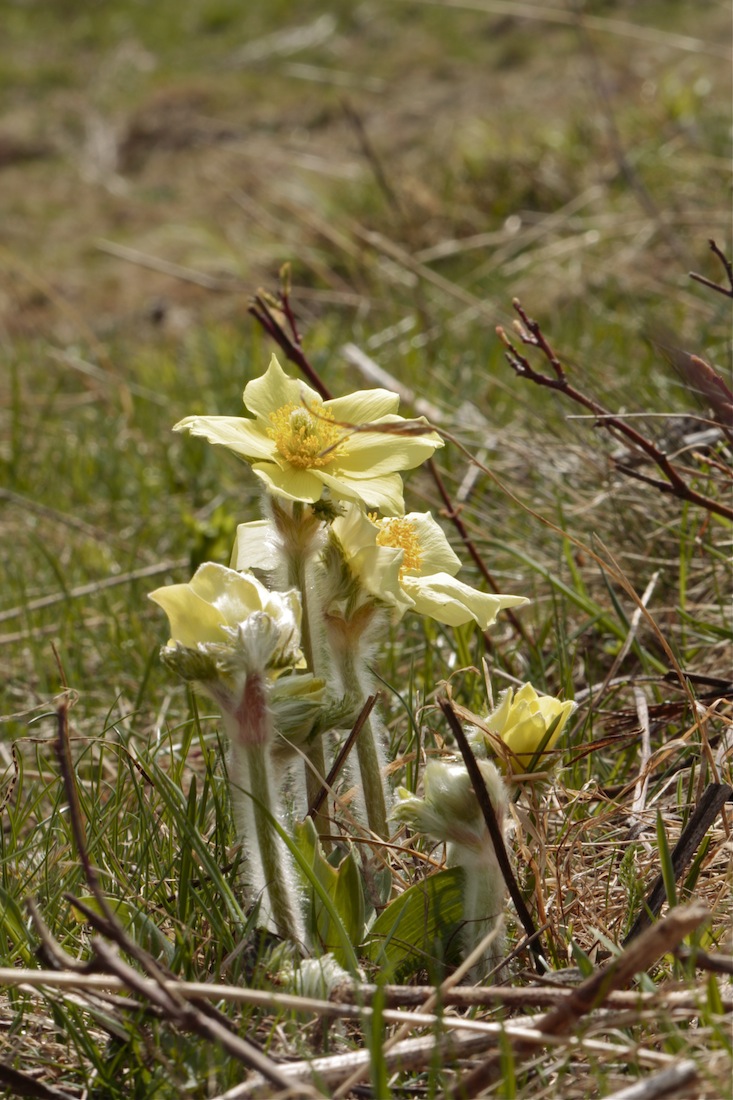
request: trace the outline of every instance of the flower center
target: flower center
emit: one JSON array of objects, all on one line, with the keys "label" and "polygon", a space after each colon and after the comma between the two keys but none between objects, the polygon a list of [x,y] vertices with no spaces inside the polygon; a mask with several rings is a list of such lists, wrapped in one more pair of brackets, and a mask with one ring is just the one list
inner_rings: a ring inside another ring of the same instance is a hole
[{"label": "flower center", "polygon": [[333,413],[320,405],[316,414],[305,406],[289,403],[278,409],[270,415],[271,426],[267,431],[268,436],[273,440],[280,455],[293,466],[300,469],[320,468],[333,462],[335,458],[345,455],[342,429],[334,423]]},{"label": "flower center", "polygon": [[422,563],[423,555],[415,523],[405,518],[392,518],[377,521],[381,528],[376,539],[378,545],[404,550],[403,562],[400,571],[400,579],[409,572],[419,572]]}]

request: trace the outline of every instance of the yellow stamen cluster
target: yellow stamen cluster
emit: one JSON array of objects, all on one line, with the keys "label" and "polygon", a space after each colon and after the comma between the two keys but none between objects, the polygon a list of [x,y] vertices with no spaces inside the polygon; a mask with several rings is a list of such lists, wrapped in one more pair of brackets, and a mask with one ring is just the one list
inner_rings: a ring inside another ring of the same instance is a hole
[{"label": "yellow stamen cluster", "polygon": [[333,422],[334,418],[331,411],[321,406],[316,413],[302,405],[288,403],[269,415],[272,427],[267,430],[268,436],[274,441],[280,455],[293,466],[300,469],[307,469],[324,467],[345,454],[342,429]]},{"label": "yellow stamen cluster", "polygon": [[420,571],[423,555],[415,523],[405,518],[391,518],[379,521],[381,529],[377,535],[376,544],[404,550],[403,562],[400,571],[400,577],[411,571]]}]

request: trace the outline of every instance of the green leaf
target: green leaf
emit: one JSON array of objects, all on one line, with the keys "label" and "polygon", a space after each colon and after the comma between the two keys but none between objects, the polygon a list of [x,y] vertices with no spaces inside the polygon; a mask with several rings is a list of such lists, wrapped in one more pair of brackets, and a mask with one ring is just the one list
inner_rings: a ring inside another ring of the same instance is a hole
[{"label": "green leaf", "polygon": [[23,913],[15,899],[4,888],[0,886],[0,929],[4,938],[3,951],[6,959],[12,959],[15,951],[26,966],[32,965],[33,953]]},{"label": "green leaf", "polygon": [[575,941],[571,941],[571,949],[573,958],[580,972],[582,978],[588,978],[594,971],[594,967],[589,957],[586,953]]},{"label": "green leaf", "polygon": [[668,903],[671,909],[678,904],[675,874],[668,841],[661,812],[657,811],[656,829],[662,877]]},{"label": "green leaf", "polygon": [[[335,868],[325,857],[312,819],[309,817],[295,826],[295,842],[310,871],[324,889],[333,906],[350,941],[354,944],[359,944],[364,933],[365,917],[365,908],[362,884],[358,864],[351,848]],[[311,899],[309,914],[309,930],[314,937],[343,964],[343,952],[339,946],[339,937],[330,913],[318,895],[314,893]]]},{"label": "green leaf", "polygon": [[[125,900],[107,897],[107,903],[136,943],[155,957],[164,959],[169,966],[172,962],[175,952],[175,945],[157,926],[145,912]],[[98,901],[93,895],[78,897],[77,899],[87,907],[102,916],[105,916]],[[86,919],[80,909],[75,909],[72,902],[72,914],[82,924]]]},{"label": "green leaf", "polygon": [[428,966],[437,962],[442,965],[456,960],[459,948],[459,931],[463,916],[464,871],[460,868],[452,868],[433,875],[407,889],[382,912],[371,928],[366,945],[366,953],[371,961],[388,973],[381,975],[387,982],[396,975]]}]

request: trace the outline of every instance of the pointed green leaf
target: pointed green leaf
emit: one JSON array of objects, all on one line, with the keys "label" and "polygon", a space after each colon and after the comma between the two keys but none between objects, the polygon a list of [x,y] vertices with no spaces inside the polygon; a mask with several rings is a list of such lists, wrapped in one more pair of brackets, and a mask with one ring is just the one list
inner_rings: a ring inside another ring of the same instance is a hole
[{"label": "pointed green leaf", "polygon": [[388,972],[387,979],[436,963],[442,964],[455,961],[459,950],[459,933],[463,915],[463,894],[464,874],[461,868],[452,868],[433,875],[407,889],[386,908],[372,925],[366,945],[366,952],[370,960]]},{"label": "pointed green leaf", "polygon": [[[363,935],[365,920],[365,908],[362,883],[358,865],[352,849],[335,868],[325,857],[312,818],[307,818],[295,826],[295,843],[307,863],[309,870],[325,891],[335,910],[352,944],[359,944]],[[342,963],[340,941],[330,914],[317,893],[313,894],[310,905],[309,920],[311,934]]]}]

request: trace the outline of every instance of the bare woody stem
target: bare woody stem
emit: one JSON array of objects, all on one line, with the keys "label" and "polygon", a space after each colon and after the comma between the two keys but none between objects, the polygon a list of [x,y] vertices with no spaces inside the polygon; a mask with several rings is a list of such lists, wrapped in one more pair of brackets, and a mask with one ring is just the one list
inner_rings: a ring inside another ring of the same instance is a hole
[{"label": "bare woody stem", "polygon": [[710,249],[722,264],[725,270],[728,282],[728,286],[716,282],[704,276],[694,272],[689,273],[691,278],[710,289],[715,291],[729,298],[733,299],[733,265],[717,244],[714,239],[709,239],[709,243]]},{"label": "bare woody stem", "polygon": [[554,377],[535,370],[526,356],[517,349],[501,326],[495,330],[504,345],[507,360],[518,376],[543,387],[558,391],[594,414],[602,427],[625,438],[635,447],[644,452],[665,476],[667,481],[643,477],[659,490],[690,502],[712,513],[733,520],[733,508],[696,491],[682,477],[678,469],[658,446],[622,418],[611,413],[601,404],[572,385],[568,379],[560,359],[542,332],[539,323],[530,318],[517,299],[512,303],[522,321],[515,327],[523,344],[538,349],[552,368]]},{"label": "bare woody stem", "polygon": [[[299,336],[287,291],[282,289],[277,303],[262,292],[256,295],[248,311],[258,322],[283,352],[286,358],[300,369],[308,381],[324,400],[330,399],[332,395],[313,368],[302,349]],[[293,335],[288,335],[275,311],[282,313]]]},{"label": "bare woody stem", "polygon": [[[501,589],[489,570],[463,522],[459,511],[452,500],[436,463],[433,458],[429,458],[426,464],[445,507],[447,517],[451,520],[465,547],[492,592],[498,593]],[[522,624],[510,609],[506,609],[505,614],[512,627],[525,644],[532,645]],[[493,641],[487,631],[483,631],[483,637],[488,652],[493,651]]]}]

